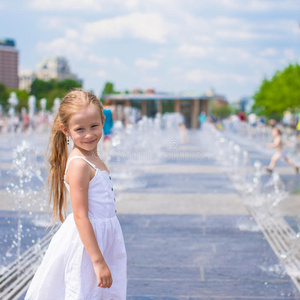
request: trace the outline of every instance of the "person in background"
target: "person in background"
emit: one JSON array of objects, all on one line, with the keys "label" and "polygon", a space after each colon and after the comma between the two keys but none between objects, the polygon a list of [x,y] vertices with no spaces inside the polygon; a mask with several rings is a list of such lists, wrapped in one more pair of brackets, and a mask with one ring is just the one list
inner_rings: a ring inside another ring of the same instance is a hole
[{"label": "person in background", "polygon": [[270,174],[272,173],[278,160],[282,158],[295,169],[296,174],[300,173],[299,172],[299,168],[287,155],[283,148],[284,144],[289,144],[287,145],[291,144],[282,140],[282,135],[280,129],[276,127],[272,129],[272,135],[274,139],[273,143],[267,143],[266,146],[270,148],[275,148],[276,150],[275,154],[272,157],[269,165],[266,169],[266,171]]},{"label": "person in background", "polygon": [[298,115],[298,120],[296,126],[297,141],[300,142],[300,112]]},{"label": "person in background", "polygon": [[200,130],[202,126],[206,121],[206,113],[203,111],[202,111],[199,116],[199,128]]},{"label": "person in background", "polygon": [[111,142],[112,135],[113,121],[113,112],[114,112],[113,108],[111,104],[112,104],[110,99],[106,99],[104,103],[104,112],[105,120],[103,128],[104,141],[103,144],[104,160],[107,160],[107,157],[109,150]]},{"label": "person in background", "polygon": [[252,114],[251,112],[248,116],[248,123],[250,124],[251,130],[251,137],[254,137],[256,130],[257,122],[257,118],[256,114],[252,112]]},{"label": "person in background", "polygon": [[245,122],[246,121],[246,117],[244,112],[242,111],[241,110],[238,114],[238,116],[241,122]]}]

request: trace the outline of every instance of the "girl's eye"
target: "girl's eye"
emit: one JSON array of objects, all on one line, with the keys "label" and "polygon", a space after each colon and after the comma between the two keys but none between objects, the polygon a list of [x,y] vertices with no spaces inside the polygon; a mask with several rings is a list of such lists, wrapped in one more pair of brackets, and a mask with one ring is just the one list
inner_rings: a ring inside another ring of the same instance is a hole
[{"label": "girl's eye", "polygon": [[97,127],[99,125],[94,125],[91,127]]},{"label": "girl's eye", "polygon": [[79,128],[74,131],[79,131],[83,129],[81,128]]}]

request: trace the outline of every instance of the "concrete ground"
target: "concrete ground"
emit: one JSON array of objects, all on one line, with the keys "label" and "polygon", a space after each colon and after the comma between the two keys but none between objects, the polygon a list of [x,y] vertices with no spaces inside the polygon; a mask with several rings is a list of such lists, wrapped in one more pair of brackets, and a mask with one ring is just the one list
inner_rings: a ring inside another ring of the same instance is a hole
[{"label": "concrete ground", "polygon": [[[145,167],[135,167],[140,186],[132,188],[129,186],[126,191],[119,194],[118,211],[125,237],[128,254],[128,299],[300,299],[300,294],[288,276],[252,218],[247,212],[229,179],[209,151],[209,142],[204,146],[202,141],[208,137],[203,133],[199,132],[190,135],[190,144],[184,146],[184,151],[189,152],[197,145],[201,151],[196,160],[187,162],[183,160],[169,161],[165,164]],[[300,212],[299,197],[294,195],[280,208],[281,214],[294,215]],[[293,171],[284,164],[280,164],[277,170],[283,177],[294,178]],[[258,158],[268,161],[269,157],[257,152]],[[112,169],[121,170],[122,166],[114,165]],[[252,160],[257,158],[254,154],[250,155]]]},{"label": "concrete ground", "polygon": [[[211,148],[213,144],[206,132],[190,132],[188,144],[179,146],[162,163],[130,164],[121,164],[113,160],[110,165],[115,186],[118,216],[123,230],[128,256],[128,299],[161,299],[165,300],[178,299],[300,299],[300,294],[288,276],[252,218],[247,212],[227,175],[214,158]],[[2,189],[0,208],[1,227],[10,230],[7,221],[11,224],[16,222],[16,214],[4,212],[10,207],[8,197],[2,198],[5,193]],[[297,215],[300,211],[298,195],[294,195],[280,208],[281,214],[291,216]],[[282,163],[277,166],[286,183],[293,179],[292,189],[299,185],[298,179],[294,179],[293,171]],[[269,157],[246,144],[252,160],[259,159],[267,164]],[[45,225],[40,223],[40,218],[36,218],[35,232],[45,230]],[[28,236],[25,229],[24,242],[34,240],[34,231]],[[197,155],[190,155],[197,149]],[[176,154],[185,152],[186,156]]]}]

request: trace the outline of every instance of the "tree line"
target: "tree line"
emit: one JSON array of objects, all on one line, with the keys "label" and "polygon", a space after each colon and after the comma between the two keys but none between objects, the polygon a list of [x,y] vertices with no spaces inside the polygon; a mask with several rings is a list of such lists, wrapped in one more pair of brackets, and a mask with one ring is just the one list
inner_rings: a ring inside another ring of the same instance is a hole
[{"label": "tree line", "polygon": [[263,115],[269,117],[267,118],[281,119],[284,112],[288,110],[294,113],[298,112],[300,109],[300,67],[298,63],[294,64],[290,64],[282,70],[276,71],[272,78],[270,79],[265,78],[256,92],[253,97],[254,101],[254,104],[252,108],[258,115]]},{"label": "tree line", "polygon": [[16,92],[19,102],[16,108],[17,111],[20,111],[22,107],[28,108],[28,99],[30,95],[34,95],[38,101],[37,102],[37,106],[39,106],[39,100],[43,98],[47,98],[47,109],[51,109],[54,103],[54,99],[57,97],[62,98],[71,90],[75,88],[82,88],[81,84],[76,81],[71,79],[67,79],[59,81],[53,79],[49,81],[44,81],[39,79],[35,79],[32,83],[30,92],[23,90],[7,88],[5,85],[0,83],[0,103],[6,111],[8,107],[8,100],[11,92]]},{"label": "tree line", "polygon": [[[62,98],[71,90],[75,88],[82,88],[81,84],[76,81],[71,79],[67,79],[59,81],[53,79],[48,81],[44,81],[39,79],[35,79],[31,86],[30,92],[23,90],[7,88],[4,84],[0,83],[0,104],[6,111],[9,105],[8,100],[11,92],[16,92],[19,102],[19,103],[16,107],[16,111],[20,111],[22,107],[28,108],[28,99],[30,95],[34,95],[38,101],[36,102],[39,107],[39,100],[43,98],[47,98],[47,105],[46,109],[51,109],[54,103],[54,99],[58,97]],[[106,82],[99,98],[103,101],[103,96],[106,94],[116,94],[121,93],[114,90],[114,84],[110,82]]]}]

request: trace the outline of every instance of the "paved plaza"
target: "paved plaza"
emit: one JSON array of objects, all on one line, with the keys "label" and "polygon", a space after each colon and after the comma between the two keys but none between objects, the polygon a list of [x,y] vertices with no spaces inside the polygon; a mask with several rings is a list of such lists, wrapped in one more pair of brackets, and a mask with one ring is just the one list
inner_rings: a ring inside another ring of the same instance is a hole
[{"label": "paved plaza", "polygon": [[[190,134],[190,144],[181,147],[185,152],[194,151],[197,146],[201,153],[196,159],[189,161],[180,160],[170,161],[166,164],[149,167],[139,179],[148,178],[145,186],[132,189],[122,195],[122,199],[118,204],[119,217],[123,227],[128,251],[128,299],[300,299],[300,294],[288,276],[260,231],[258,226],[245,209],[231,182],[208,149],[210,144],[205,133],[195,132]],[[282,204],[282,211],[286,214],[292,216],[300,212],[299,196],[290,199],[290,204]],[[293,169],[289,169],[282,162],[278,169],[285,181],[294,180],[294,184],[298,185],[298,179],[294,179]],[[264,164],[268,162],[269,157],[251,149],[248,145],[251,160],[260,159]]]},{"label": "paved plaza", "polygon": [[[230,179],[225,171],[218,163],[211,149],[213,142],[206,131],[194,131],[189,133],[189,143],[172,149],[172,155],[166,156],[164,161],[151,164],[123,164],[113,160],[110,165],[115,185],[118,215],[123,229],[128,255],[128,299],[207,299],[300,299],[300,293],[285,271],[255,222],[244,206]],[[1,232],[8,240],[11,224],[16,223],[16,213],[7,211],[9,206],[4,199],[1,203],[0,221]],[[287,202],[281,204],[280,211],[294,227],[295,217],[300,211],[299,196],[293,194]],[[46,229],[41,214],[35,213],[35,232],[26,233],[26,226],[30,227],[31,218],[28,214],[24,223],[24,244],[31,244],[36,234]],[[297,189],[300,181],[284,163],[278,163],[278,171],[286,184],[289,184],[291,189]],[[267,165],[269,157],[252,143],[240,143],[249,152],[251,163],[257,159]],[[0,245],[0,251],[5,251],[3,241]],[[185,153],[185,156],[175,154]],[[262,175],[267,178],[268,174]]]}]

